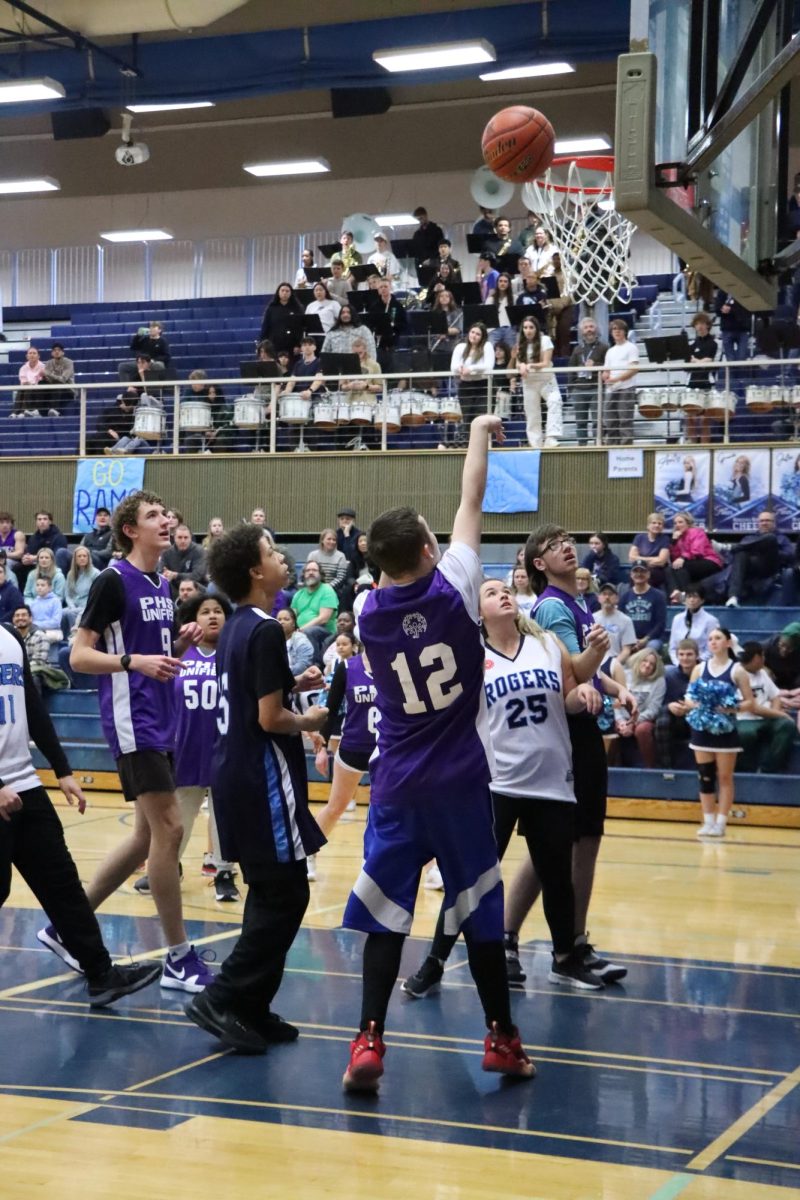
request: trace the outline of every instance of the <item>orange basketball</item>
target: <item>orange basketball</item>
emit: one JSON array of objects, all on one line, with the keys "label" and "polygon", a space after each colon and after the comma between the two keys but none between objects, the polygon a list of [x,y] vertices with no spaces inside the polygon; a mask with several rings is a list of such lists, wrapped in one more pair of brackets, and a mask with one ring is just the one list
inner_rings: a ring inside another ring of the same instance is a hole
[{"label": "orange basketball", "polygon": [[518,105],[505,108],[493,116],[484,130],[481,143],[484,160],[494,174],[511,182],[522,182],[531,180],[542,175],[550,165],[554,155],[555,135],[551,123],[541,112],[529,107]]}]

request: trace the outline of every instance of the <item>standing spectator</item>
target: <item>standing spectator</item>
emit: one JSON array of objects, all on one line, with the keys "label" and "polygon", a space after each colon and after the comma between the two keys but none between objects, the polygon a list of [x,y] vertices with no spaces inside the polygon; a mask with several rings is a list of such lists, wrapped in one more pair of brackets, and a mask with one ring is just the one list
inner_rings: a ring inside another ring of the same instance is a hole
[{"label": "standing spectator", "polygon": [[650,570],[645,560],[635,560],[631,567],[631,587],[624,592],[620,600],[620,610],[629,616],[634,625],[637,641],[636,649],[641,650],[646,648],[661,652],[666,630],[666,601],[662,592],[650,585]]},{"label": "standing spectator", "polygon": [[479,210],[481,215],[474,223],[471,232],[474,236],[481,236],[488,237],[492,236],[494,230],[495,210],[488,208],[482,206]]},{"label": "standing spectator", "polygon": [[330,296],[339,300],[342,304],[348,300],[348,292],[351,288],[351,277],[345,272],[344,265],[341,255],[337,254],[332,257],[330,263],[331,275],[324,280]]},{"label": "standing spectator", "polygon": [[[723,357],[728,361],[741,361],[749,358],[749,341],[752,319],[750,312],[746,309],[730,294],[720,290],[716,295],[715,310],[719,317]],[[731,385],[736,383],[735,375]]]},{"label": "standing spectator", "polygon": [[501,272],[498,276],[495,286],[491,291],[488,297],[488,303],[496,309],[498,325],[490,331],[490,340],[495,348],[500,344],[506,345],[510,350],[515,345],[517,338],[517,333],[511,322],[509,310],[513,304],[511,277],[507,272]]},{"label": "standing spectator", "polygon": [[5,564],[0,563],[0,622],[6,622],[10,621],[16,609],[24,605],[24,598],[16,584],[13,572],[9,573]]},{"label": "standing spectator", "polygon": [[338,318],[341,306],[341,300],[337,297],[332,296],[326,284],[319,280],[313,286],[313,299],[306,307],[305,311],[306,315],[318,315],[322,327],[323,335],[328,333]]},{"label": "standing spectator", "polygon": [[[561,394],[552,369],[553,343],[549,336],[542,333],[540,324],[533,315],[526,315],[521,323],[513,361],[519,371],[522,382],[523,402],[526,420],[526,434],[529,444],[534,448],[556,446],[563,433]],[[546,405],[546,419],[543,441],[542,436],[542,403]]]},{"label": "standing spectator", "polygon": [[26,603],[16,609],[12,617],[12,625],[22,639],[36,689],[41,696],[44,686],[44,680],[43,673],[48,665],[50,645],[45,633],[34,625],[31,610]]},{"label": "standing spectator", "polygon": [[315,267],[314,254],[314,250],[309,248],[304,248],[301,255],[301,265],[296,274],[294,284],[294,289],[307,289],[310,285],[306,273],[306,271]]},{"label": "standing spectator", "polygon": [[354,236],[351,230],[343,229],[340,236],[341,256],[345,269],[349,274],[353,266],[362,265],[362,256],[356,248],[354,242]]},{"label": "standing spectator", "polygon": [[557,248],[543,226],[539,225],[535,230],[533,240],[525,251],[525,257],[530,263],[535,273],[540,277],[547,277],[554,274],[553,258],[557,252]]},{"label": "standing spectator", "polygon": [[584,317],[579,324],[579,340],[568,361],[568,366],[584,368],[569,376],[568,388],[574,411],[576,438],[579,445],[589,444],[589,421],[590,413],[595,412],[595,426],[597,421],[598,388],[597,379],[599,373],[588,368],[603,366],[609,346],[599,338],[598,327],[594,317]]},{"label": "standing spectator", "polygon": [[323,582],[321,569],[317,561],[306,562],[301,580],[303,584],[296,592],[291,602],[291,608],[296,614],[298,628],[307,636],[314,646],[316,658],[321,662],[322,645],[329,634],[334,632],[339,602],[335,591],[331,586]]},{"label": "standing spectator", "polygon": [[674,665],[679,663],[678,649],[683,640],[691,638],[697,644],[699,661],[703,661],[709,657],[708,635],[719,626],[718,619],[704,610],[705,595],[701,585],[690,585],[686,590],[684,611],[677,613],[673,620],[669,642],[669,658]]},{"label": "standing spectator", "polygon": [[54,559],[59,550],[67,550],[67,538],[53,522],[52,514],[46,510],[38,510],[35,517],[36,528],[33,534],[28,538],[17,574],[20,586],[22,586],[30,570],[37,562],[37,556],[40,549],[47,548],[53,552]]},{"label": "standing spectator", "polygon": [[694,525],[694,517],[688,512],[677,512],[673,518],[672,541],[670,549],[671,564],[665,569],[671,604],[680,603],[689,585],[705,579],[721,570],[724,564],[704,530]]},{"label": "standing spectator", "polygon": [[526,226],[517,235],[515,241],[523,253],[535,242],[537,229],[539,228],[539,214],[530,210],[526,211]]},{"label": "standing spectator", "polygon": [[574,301],[567,288],[560,255],[557,251],[553,256],[552,261],[554,270],[553,275],[558,285],[559,295],[551,298],[548,313],[548,332],[555,345],[555,355],[563,358],[570,354],[572,326],[574,311]]},{"label": "standing spectator", "polygon": [[654,512],[648,516],[646,531],[636,535],[628,552],[628,562],[642,561],[648,566],[650,573],[650,583],[655,587],[662,587],[666,581],[665,569],[670,559],[671,536],[664,531],[664,519],[661,513]]},{"label": "standing spectator", "polygon": [[489,341],[487,327],[481,322],[476,322],[469,329],[465,340],[454,347],[450,365],[451,373],[458,378],[458,395],[463,417],[463,429],[468,430],[473,418],[488,411],[488,379],[494,366],[494,349]]},{"label": "standing spectator", "polygon": [[170,582],[173,596],[177,595],[179,581],[187,577],[195,580],[198,584],[204,584],[207,580],[205,555],[201,546],[193,541],[191,530],[186,524],[178,524],[174,531],[173,545],[162,554],[159,566],[159,573]]},{"label": "standing spectator", "polygon": [[95,510],[94,529],[83,537],[80,544],[88,549],[94,566],[101,570],[108,566],[113,554],[113,537],[111,525],[111,515],[109,509],[103,505]]},{"label": "standing spectator", "polygon": [[476,272],[476,280],[479,285],[482,305],[488,303],[489,299],[497,284],[499,273],[495,268],[495,257],[490,251],[484,250],[479,257]]},{"label": "standing spectator", "polygon": [[40,407],[44,404],[44,400],[38,401],[33,389],[44,380],[45,366],[40,360],[38,348],[30,346],[26,353],[26,362],[19,367],[19,381],[21,386],[16,395],[13,409],[10,413],[10,417],[41,416]]},{"label": "standing spectator", "polygon": [[438,253],[438,245],[444,238],[444,234],[439,225],[429,219],[426,209],[419,205],[412,214],[419,223],[411,238],[412,245],[411,251],[417,265],[421,265],[426,259],[431,258]]},{"label": "standing spectator", "polygon": [[23,531],[15,528],[13,515],[7,511],[0,511],[0,562],[6,565],[11,571],[13,576],[22,564],[23,557],[26,552],[26,537]]},{"label": "standing spectator", "polygon": [[60,385],[59,390],[46,392],[46,400],[49,405],[48,416],[59,416],[64,405],[74,398],[75,393],[71,385],[75,380],[75,371],[73,361],[65,355],[63,344],[56,342],[51,346],[51,356],[44,367],[44,377],[42,382],[53,385]]},{"label": "standing spectator", "polygon": [[348,566],[348,560],[344,553],[337,548],[337,533],[332,529],[325,529],[320,533],[318,548],[310,551],[307,557],[307,563],[316,562],[321,571],[323,582],[330,585],[340,595],[346,578]]},{"label": "standing spectator", "polygon": [[785,535],[776,531],[776,523],[774,513],[764,510],[757,518],[758,532],[744,536],[732,549],[732,564],[729,582],[729,597],[725,605],[735,607],[749,593],[762,594],[771,587],[782,568],[791,566],[795,558],[795,549]]},{"label": "standing spectator", "polygon": [[581,565],[587,568],[600,584],[608,582],[618,584],[621,578],[621,566],[618,556],[611,551],[608,536],[597,530],[588,538],[589,550],[584,557]]},{"label": "standing spectator", "polygon": [[[710,334],[712,319],[706,312],[698,312],[691,321],[696,336],[689,346],[688,361],[710,365],[716,358],[718,347],[716,340]],[[701,413],[686,412],[685,436],[687,442],[708,442],[711,438],[712,419]],[[712,372],[707,369],[689,371],[688,387],[708,393],[711,389],[712,383]]]},{"label": "standing spectator", "polygon": [[617,720],[617,731],[622,738],[635,737],[645,767],[651,769],[656,766],[656,749],[654,735],[655,723],[663,704],[665,695],[664,666],[660,657],[654,650],[641,650],[631,658],[626,674],[628,690],[636,697],[639,713],[635,716],[619,708],[623,720]]},{"label": "standing spectator", "polygon": [[800,620],[789,623],[777,636],[770,639],[765,649],[765,659],[766,665],[779,689],[783,708],[793,714],[800,729]]},{"label": "standing spectator", "polygon": [[337,514],[336,547],[341,551],[349,562],[353,562],[356,556],[358,541],[362,533],[355,524],[356,510],[350,507],[342,507]]},{"label": "standing spectator", "polygon": [[374,236],[376,247],[375,251],[368,257],[368,263],[375,266],[380,276],[391,281],[398,280],[401,274],[400,263],[392,251],[389,240],[383,231],[378,231]]},{"label": "standing spectator", "polygon": [[747,642],[743,645],[739,660],[748,675],[754,702],[751,709],[737,712],[738,730],[743,749],[739,764],[741,771],[758,771],[777,774],[785,770],[796,733],[796,725],[791,716],[783,710],[779,689],[765,669],[764,650],[759,642]]},{"label": "standing spectator", "polygon": [[36,558],[36,564],[27,577],[24,590],[24,598],[29,602],[36,593],[36,579],[43,578],[47,580],[60,601],[64,599],[65,589],[65,578],[63,573],[56,565],[52,550],[48,547],[42,547],[38,552]]},{"label": "standing spectator", "polygon": [[222,518],[218,517],[212,517],[209,521],[206,534],[201,544],[203,551],[207,554],[210,547],[224,532],[224,524]]},{"label": "standing spectator", "polygon": [[667,666],[665,670],[665,691],[664,702],[655,724],[655,735],[658,765],[665,768],[674,768],[679,765],[678,752],[681,747],[688,746],[690,730],[684,720],[691,707],[685,703],[685,694],[693,672],[699,661],[698,643],[692,638],[684,638],[678,644],[676,650],[678,662]]},{"label": "standing spectator", "polygon": [[80,617],[86,605],[91,584],[100,572],[93,562],[89,549],[81,543],[75,550],[66,578],[64,602],[67,613],[74,621]]},{"label": "standing spectator", "polygon": [[[399,339],[407,330],[408,320],[405,308],[393,294],[391,281],[382,278],[375,291],[370,294],[371,300],[369,311],[375,320],[375,340],[377,345],[377,359],[386,370],[389,352],[397,345]],[[376,355],[370,351],[369,343],[367,343],[368,357],[374,359]]]},{"label": "standing spectator", "polygon": [[628,325],[624,320],[616,319],[609,326],[613,343],[606,352],[602,377],[606,390],[603,413],[604,443],[626,445],[633,443],[633,430],[636,378],[639,362],[638,350],[635,344],[628,340]]},{"label": "standing spectator", "polygon": [[537,597],[533,589],[524,565],[517,565],[512,574],[511,592],[516,601],[518,611],[525,617],[531,616],[532,609]]},{"label": "standing spectator", "polygon": [[594,615],[595,622],[607,631],[609,638],[609,653],[620,665],[624,666],[636,648],[637,639],[632,621],[627,615],[618,610],[618,592],[615,584],[608,582],[601,585],[599,592],[600,608]]},{"label": "standing spectator", "polygon": [[304,309],[296,298],[292,286],[284,280],[278,286],[263,315],[259,338],[260,342],[269,341],[276,352],[285,349],[295,354],[299,346]]}]

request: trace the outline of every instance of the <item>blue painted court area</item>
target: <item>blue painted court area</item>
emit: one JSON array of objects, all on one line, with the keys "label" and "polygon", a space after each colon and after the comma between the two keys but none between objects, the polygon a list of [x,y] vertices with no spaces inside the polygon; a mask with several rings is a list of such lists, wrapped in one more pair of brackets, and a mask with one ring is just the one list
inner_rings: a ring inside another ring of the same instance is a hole
[{"label": "blue painted court area", "polygon": [[[302,1028],[297,1044],[276,1047],[264,1058],[233,1057],[183,1017],[184,996],[152,987],[107,1012],[89,1013],[80,979],[66,973],[50,953],[38,950],[34,932],[42,920],[34,911],[0,911],[0,1003],[3,1029],[0,1090],[73,1100],[89,1106],[75,1120],[163,1130],[196,1115],[282,1123],[612,1162],[767,1183],[795,1190],[800,1180],[797,1131],[800,1126],[800,1089],[789,1080],[800,1064],[800,972],[642,957],[630,960],[627,984],[588,996],[554,989],[546,980],[547,955],[541,947],[522,950],[528,989],[514,995],[515,1018],[540,1074],[531,1085],[482,1074],[480,1065],[483,1031],[479,1006],[460,948],[452,958],[441,995],[414,1002],[396,992],[388,1021],[386,1075],[378,1098],[343,1095],[340,1082],[360,1003],[360,936],[351,932],[302,930],[292,953],[277,1008]],[[158,948],[158,927],[153,919],[102,918],[108,944],[119,954]],[[787,1092],[742,1134],[700,1166],[691,1163],[744,1114],[783,1085]],[[210,941],[222,959],[238,932],[229,926],[195,922],[191,937]],[[403,969],[416,969],[425,943],[409,939]]]}]

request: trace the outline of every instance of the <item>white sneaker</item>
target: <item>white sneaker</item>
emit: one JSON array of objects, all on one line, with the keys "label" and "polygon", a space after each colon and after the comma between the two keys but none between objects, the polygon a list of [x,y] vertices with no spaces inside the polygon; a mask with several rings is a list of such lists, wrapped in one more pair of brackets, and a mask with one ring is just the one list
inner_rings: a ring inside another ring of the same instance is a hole
[{"label": "white sneaker", "polygon": [[722,823],[717,821],[711,831],[712,835],[718,838],[725,838],[727,823]]},{"label": "white sneaker", "polygon": [[426,890],[437,890],[444,891],[444,886],[442,877],[437,865],[434,864],[427,870],[423,885]]},{"label": "white sneaker", "polygon": [[357,803],[355,797],[348,802],[345,809],[345,812],[354,812],[357,807]]},{"label": "white sneaker", "polygon": [[551,448],[559,446],[559,439],[552,437],[547,437],[544,442],[544,448]]},{"label": "white sneaker", "polygon": [[713,837],[718,836],[717,832],[717,828],[715,824],[704,823],[696,832],[696,837]]},{"label": "white sneaker", "polygon": [[726,602],[725,607],[739,607],[739,600],[735,595],[731,595]]},{"label": "white sneaker", "polygon": [[56,417],[60,416],[59,411],[53,408],[49,408],[47,415],[50,417]]},{"label": "white sneaker", "polygon": [[317,877],[316,868],[316,855],[309,855],[306,857],[307,875],[309,881],[316,881]]}]

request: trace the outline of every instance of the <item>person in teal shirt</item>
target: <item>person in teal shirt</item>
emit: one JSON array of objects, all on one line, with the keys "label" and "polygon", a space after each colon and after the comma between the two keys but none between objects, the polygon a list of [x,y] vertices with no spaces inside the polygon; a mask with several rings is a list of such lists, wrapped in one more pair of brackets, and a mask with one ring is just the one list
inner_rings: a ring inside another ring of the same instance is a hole
[{"label": "person in teal shirt", "polygon": [[322,644],[335,629],[339,602],[336,592],[331,586],[323,582],[319,565],[313,560],[306,563],[303,572],[303,585],[295,594],[291,602],[291,608],[296,613],[298,628],[311,640],[315,653],[315,661],[321,662]]}]

